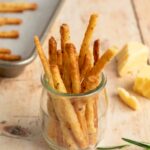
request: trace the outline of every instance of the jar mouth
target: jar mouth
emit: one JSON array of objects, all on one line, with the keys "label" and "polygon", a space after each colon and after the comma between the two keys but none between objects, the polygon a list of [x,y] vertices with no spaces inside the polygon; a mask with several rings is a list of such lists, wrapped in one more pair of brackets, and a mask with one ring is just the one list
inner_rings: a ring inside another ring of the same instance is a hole
[{"label": "jar mouth", "polygon": [[49,86],[47,78],[46,80],[46,75],[44,74],[41,75],[41,82],[44,88],[45,89],[52,94],[59,96],[68,97],[72,97],[70,98],[75,97],[84,97],[92,95],[99,92],[104,89],[105,86],[107,82],[107,79],[105,75],[103,74],[105,73],[101,73],[101,81],[98,86],[94,89],[84,93],[75,94],[69,93],[63,93],[59,92],[50,86]]}]

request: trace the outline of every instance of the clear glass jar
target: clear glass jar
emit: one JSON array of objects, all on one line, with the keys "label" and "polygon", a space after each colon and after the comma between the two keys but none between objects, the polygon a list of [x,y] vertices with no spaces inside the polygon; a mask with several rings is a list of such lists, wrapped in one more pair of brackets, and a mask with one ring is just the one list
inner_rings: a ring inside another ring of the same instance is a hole
[{"label": "clear glass jar", "polygon": [[47,81],[43,75],[41,80],[43,87],[43,91],[41,97],[41,119],[42,123],[41,126],[43,135],[46,141],[49,145],[51,149],[60,150],[91,150],[95,149],[97,145],[103,137],[104,131],[106,124],[106,115],[108,103],[105,86],[107,81],[105,76],[102,73],[101,82],[97,88],[86,93],[78,94],[74,94],[60,93],[53,89],[49,86]]}]

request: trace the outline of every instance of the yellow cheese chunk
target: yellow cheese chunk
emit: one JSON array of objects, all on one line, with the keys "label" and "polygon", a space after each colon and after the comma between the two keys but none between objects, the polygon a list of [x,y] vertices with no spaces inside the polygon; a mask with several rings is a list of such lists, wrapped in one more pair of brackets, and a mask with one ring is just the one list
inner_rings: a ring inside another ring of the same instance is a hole
[{"label": "yellow cheese chunk", "polygon": [[134,110],[140,109],[139,108],[139,103],[136,97],[131,95],[123,88],[119,88],[117,89],[118,93],[118,94],[123,102],[127,105]]},{"label": "yellow cheese chunk", "polygon": [[123,76],[129,73],[137,73],[139,69],[140,70],[147,62],[147,56],[149,55],[142,53],[144,54],[140,53],[142,54],[135,57],[131,57],[127,59],[129,60],[125,61],[121,62],[123,63],[118,64],[118,71],[120,72],[118,72],[120,76]]},{"label": "yellow cheese chunk", "polygon": [[118,68],[118,73],[120,76],[124,76],[129,73],[134,74],[132,73],[136,73],[146,64],[147,64],[148,57],[149,55],[149,51],[148,47],[140,43],[136,42],[131,42],[129,43],[125,46],[124,47],[117,56]]},{"label": "yellow cheese chunk", "polygon": [[137,76],[134,83],[133,90],[138,93],[145,97],[150,99],[150,66],[146,65],[139,71],[139,74],[138,72]]},{"label": "yellow cheese chunk", "polygon": [[144,51],[146,50],[147,52],[148,47],[142,44],[143,43],[135,42],[130,42],[126,44],[122,49],[118,55],[117,58],[118,59],[122,58],[127,55],[130,56],[128,55],[132,56],[130,55],[135,55],[137,52],[141,50],[141,51],[145,50]]}]

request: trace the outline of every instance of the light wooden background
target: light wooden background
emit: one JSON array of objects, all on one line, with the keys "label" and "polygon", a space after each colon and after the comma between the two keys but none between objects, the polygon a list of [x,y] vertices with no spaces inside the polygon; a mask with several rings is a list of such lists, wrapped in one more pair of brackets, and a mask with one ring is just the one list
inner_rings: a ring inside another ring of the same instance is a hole
[{"label": "light wooden background", "polygon": [[[67,0],[65,4],[48,36],[53,35],[59,40],[59,26],[64,22],[69,24],[71,28],[72,40],[77,46],[78,49],[81,43],[83,36],[90,14],[94,12],[97,12],[101,14],[94,36],[94,38],[100,38],[102,41],[102,45],[103,49],[107,48],[110,45],[114,44],[121,47],[128,41],[140,41],[146,44],[150,47],[150,0],[79,0]],[[41,92],[40,76],[42,71],[39,59],[38,57],[32,64],[30,64],[20,76],[15,78],[9,79],[0,78],[0,146],[0,150],[47,150],[49,149],[47,145],[44,141],[40,133],[39,120],[38,122],[39,103]],[[125,79],[117,78],[116,72],[115,61],[113,61],[106,69],[108,80],[108,84],[107,86],[110,103],[107,128],[104,139],[100,144],[105,146],[122,144],[121,137],[126,137],[139,140],[150,141],[150,101],[143,99],[139,96],[141,107],[139,111],[134,112],[120,102],[116,94],[116,87],[121,85],[128,88],[131,82],[127,82],[132,78],[130,76]],[[29,129],[30,133],[29,138],[17,138],[4,132],[3,127],[8,124],[13,125],[19,125]],[[135,147],[125,148],[128,150],[138,150],[139,148]],[[44,45],[45,50],[47,50],[47,39]]]}]

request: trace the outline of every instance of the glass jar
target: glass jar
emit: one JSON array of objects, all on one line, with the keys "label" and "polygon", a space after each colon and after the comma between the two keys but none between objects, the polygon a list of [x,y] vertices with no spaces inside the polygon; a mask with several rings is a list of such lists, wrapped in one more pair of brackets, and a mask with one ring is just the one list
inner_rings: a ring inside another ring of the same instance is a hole
[{"label": "glass jar", "polygon": [[107,81],[105,76],[102,73],[101,82],[97,88],[86,93],[76,94],[60,93],[53,89],[49,86],[47,81],[43,75],[41,80],[43,87],[43,91],[41,97],[41,119],[42,123],[41,126],[43,135],[46,141],[49,145],[51,149],[60,150],[90,150],[95,149],[97,145],[103,137],[104,130],[106,125],[106,115],[108,103],[107,98],[105,86]]}]

